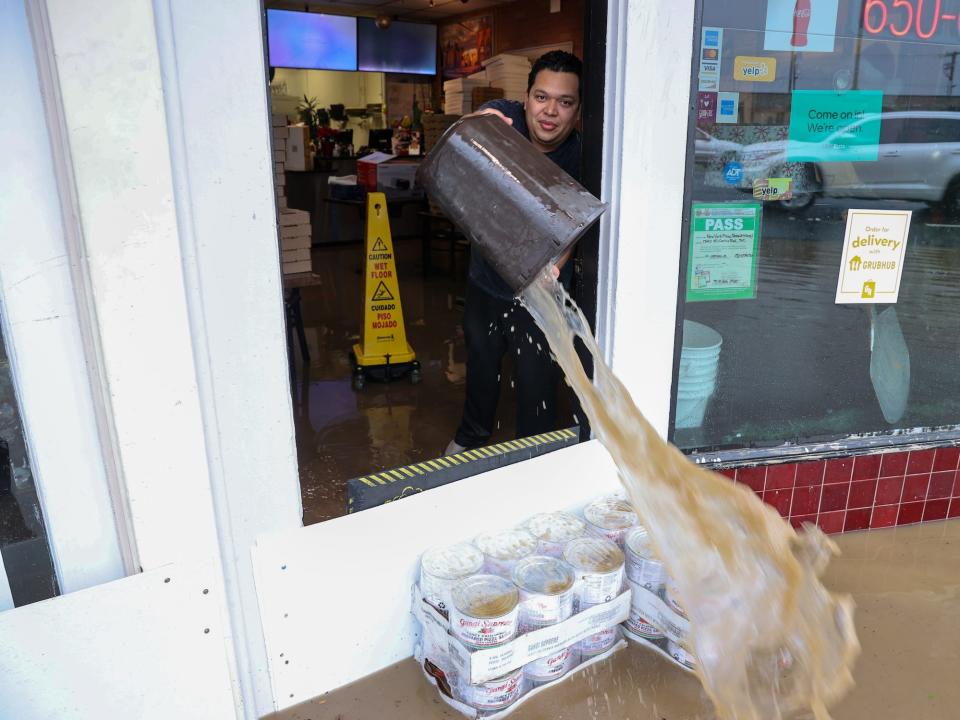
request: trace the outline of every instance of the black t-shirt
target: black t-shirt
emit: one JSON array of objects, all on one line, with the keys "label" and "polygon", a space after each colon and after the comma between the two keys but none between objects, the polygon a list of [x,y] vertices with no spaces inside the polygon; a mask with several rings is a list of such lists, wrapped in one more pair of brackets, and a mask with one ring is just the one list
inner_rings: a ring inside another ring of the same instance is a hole
[{"label": "black t-shirt", "polygon": [[[503,299],[512,299],[514,295],[510,288],[489,263],[485,261],[479,252],[472,252],[469,271],[469,280],[491,295]],[[579,132],[575,129],[560,147],[545,155],[576,180],[580,181],[581,139]],[[514,101],[500,99],[485,103],[480,109],[492,108],[498,110],[513,121],[512,127],[529,140],[530,136],[522,103]],[[569,290],[573,267],[573,262],[568,262],[561,270],[560,281]]]}]

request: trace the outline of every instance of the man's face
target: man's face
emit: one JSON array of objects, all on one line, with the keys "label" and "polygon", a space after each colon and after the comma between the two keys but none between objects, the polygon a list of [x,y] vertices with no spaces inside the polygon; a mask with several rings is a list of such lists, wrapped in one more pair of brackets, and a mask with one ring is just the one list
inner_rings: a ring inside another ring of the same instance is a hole
[{"label": "man's face", "polygon": [[579,79],[576,74],[542,69],[537,75],[525,102],[525,116],[533,144],[543,152],[550,152],[560,146],[569,136],[574,129],[579,117],[580,108],[579,89]]}]

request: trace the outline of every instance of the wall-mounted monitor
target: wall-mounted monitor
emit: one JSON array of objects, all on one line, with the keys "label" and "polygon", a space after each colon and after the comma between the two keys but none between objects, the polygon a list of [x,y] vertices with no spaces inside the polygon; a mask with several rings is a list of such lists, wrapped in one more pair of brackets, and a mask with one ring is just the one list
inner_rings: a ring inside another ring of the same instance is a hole
[{"label": "wall-mounted monitor", "polygon": [[372,18],[360,18],[358,25],[358,38],[359,70],[398,73],[405,73],[431,75],[436,74],[437,60],[437,27],[433,25],[408,22],[393,22],[386,28],[378,28]]},{"label": "wall-mounted monitor", "polygon": [[313,13],[267,9],[268,46],[269,64],[274,67],[326,70],[357,71],[357,19],[352,17]]}]

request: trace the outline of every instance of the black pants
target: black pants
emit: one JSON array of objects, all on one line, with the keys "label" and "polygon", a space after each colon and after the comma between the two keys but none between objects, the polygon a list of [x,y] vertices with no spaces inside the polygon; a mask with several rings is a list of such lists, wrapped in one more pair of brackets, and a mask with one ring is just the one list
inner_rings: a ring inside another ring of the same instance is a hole
[{"label": "black pants", "polygon": [[499,395],[502,359],[508,351],[514,361],[517,402],[516,415],[517,438],[555,430],[557,416],[557,386],[561,374],[559,368],[551,358],[548,343],[531,316],[517,301],[499,299],[469,282],[465,304],[464,330],[467,353],[466,372],[466,397],[462,421],[454,437],[457,443],[468,448],[478,447],[487,443],[492,435]]}]

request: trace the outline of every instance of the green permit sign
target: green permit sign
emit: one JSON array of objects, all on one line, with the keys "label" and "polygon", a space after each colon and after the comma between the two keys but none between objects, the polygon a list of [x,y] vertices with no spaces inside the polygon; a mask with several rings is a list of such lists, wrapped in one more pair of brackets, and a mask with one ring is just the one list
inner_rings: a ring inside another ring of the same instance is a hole
[{"label": "green permit sign", "polygon": [[746,299],[756,298],[756,280],[762,206],[758,203],[693,203],[689,248],[686,299],[689,302]]},{"label": "green permit sign", "polygon": [[876,161],[878,156],[883,91],[848,91],[841,93],[832,91],[797,90],[792,92],[792,103],[787,148],[787,160],[791,162],[845,162]]}]

